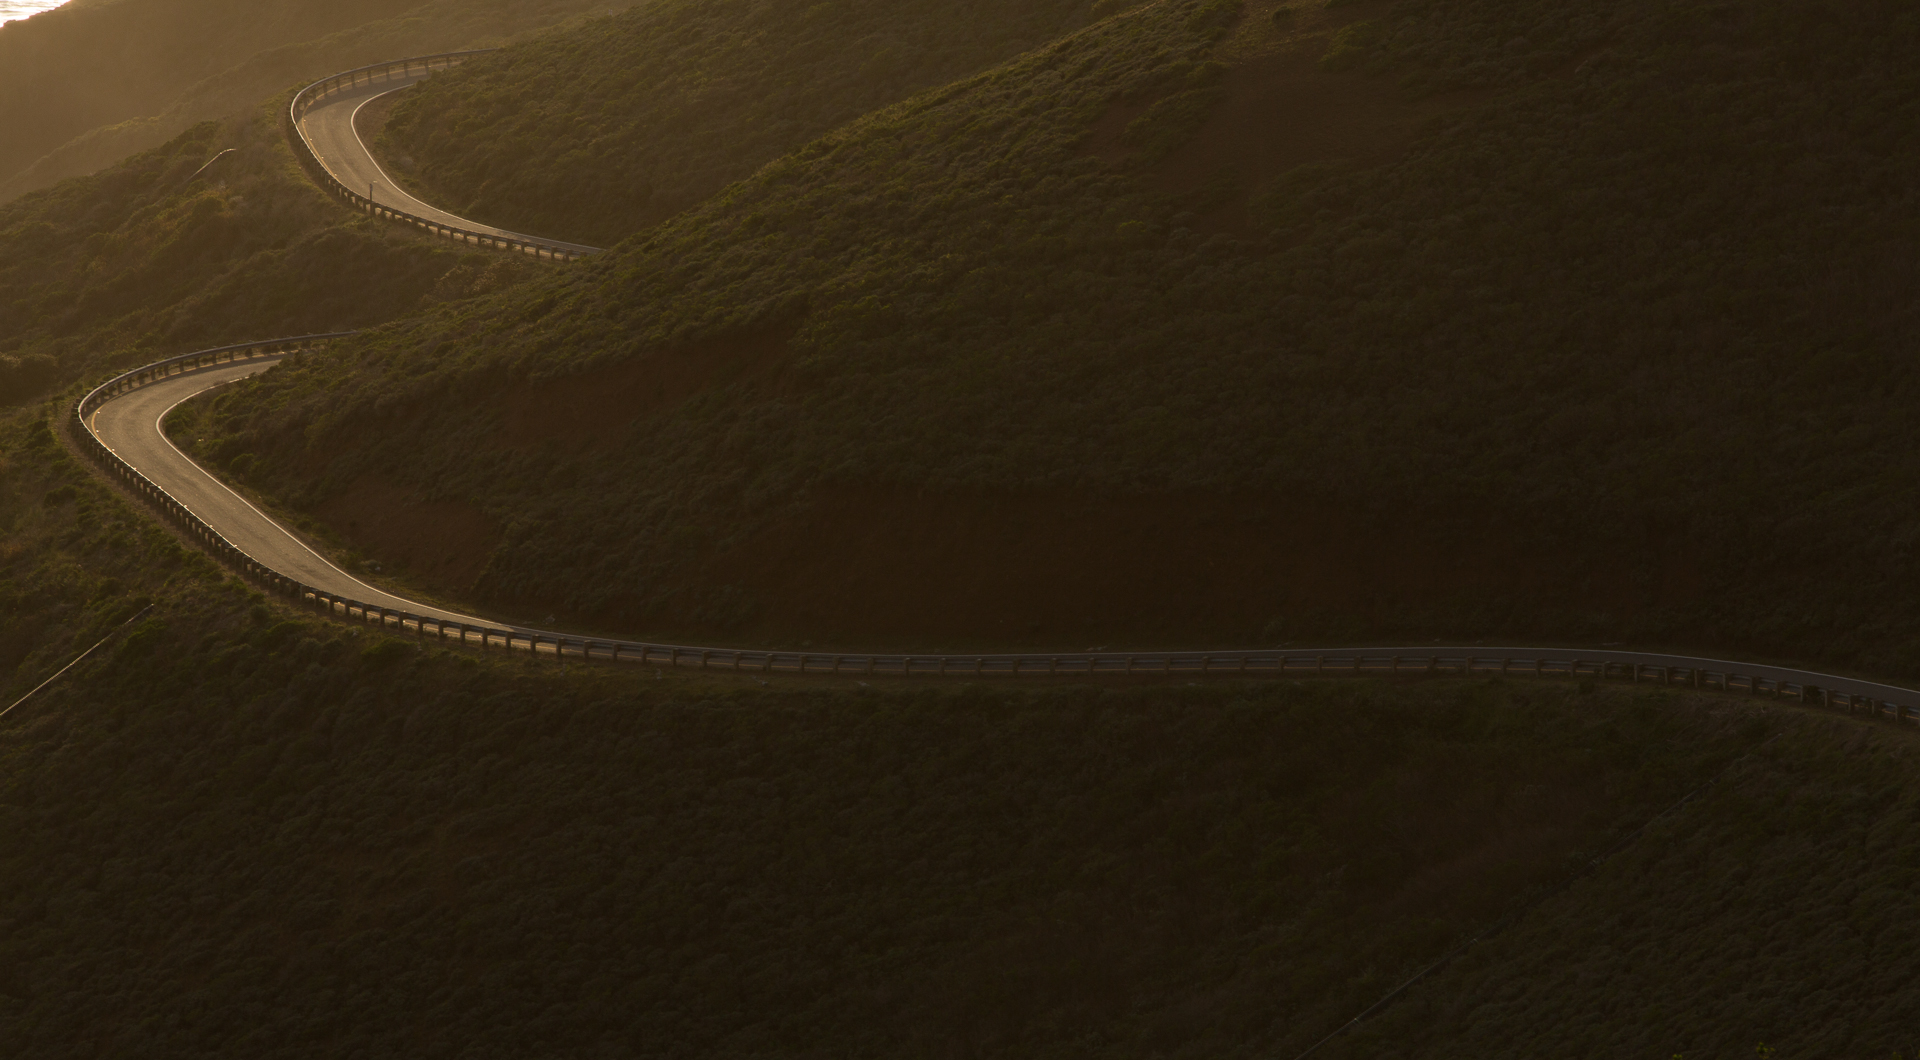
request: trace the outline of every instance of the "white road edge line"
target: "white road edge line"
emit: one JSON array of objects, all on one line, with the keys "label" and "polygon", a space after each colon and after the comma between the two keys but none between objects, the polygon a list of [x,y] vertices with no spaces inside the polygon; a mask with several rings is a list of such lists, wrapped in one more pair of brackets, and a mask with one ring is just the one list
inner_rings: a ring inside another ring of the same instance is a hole
[{"label": "white road edge line", "polygon": [[[189,466],[252,511],[264,521],[321,563],[351,583],[373,594],[417,607],[427,606],[367,584],[337,566],[275,520],[200,465],[174,443],[164,429],[164,419],[181,405],[220,386],[242,381],[260,373],[256,372],[211,386],[184,397],[163,411],[155,421],[155,434]],[[486,620],[452,611],[441,611],[456,621],[482,625],[492,625]],[[281,357],[265,364],[261,371],[273,367]],[[438,607],[426,609],[440,611]]]}]

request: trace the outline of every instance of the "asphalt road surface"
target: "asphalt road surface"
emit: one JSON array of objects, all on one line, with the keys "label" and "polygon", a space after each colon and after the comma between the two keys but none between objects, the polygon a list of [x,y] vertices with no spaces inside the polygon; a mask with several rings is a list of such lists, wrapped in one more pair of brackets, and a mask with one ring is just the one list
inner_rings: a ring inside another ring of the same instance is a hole
[{"label": "asphalt road surface", "polygon": [[419,72],[411,77],[399,74],[341,91],[320,101],[299,121],[299,130],[306,138],[324,167],[346,187],[375,200],[380,204],[449,227],[530,243],[541,243],[584,254],[597,252],[595,248],[517,233],[472,221],[440,210],[409,195],[381,168],[357,133],[354,120],[360,109],[382,96],[411,86],[431,75]]},{"label": "asphalt road surface", "polygon": [[164,434],[161,421],[175,406],[196,395],[267,370],[280,358],[262,358],[174,376],[114,398],[95,411],[88,424],[107,447],[166,491],[253,558],[300,582],[376,606],[404,610],[447,621],[504,628],[511,626],[393,596],[344,572],[182,453]]}]

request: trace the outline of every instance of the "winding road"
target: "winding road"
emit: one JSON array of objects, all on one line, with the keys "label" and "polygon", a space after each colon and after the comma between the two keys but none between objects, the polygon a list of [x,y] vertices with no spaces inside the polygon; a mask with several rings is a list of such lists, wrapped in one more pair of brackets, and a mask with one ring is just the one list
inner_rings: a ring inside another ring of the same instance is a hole
[{"label": "winding road", "polygon": [[415,613],[434,619],[477,626],[499,626],[482,618],[437,609],[384,592],[353,577],[307,546],[303,541],[185,455],[164,434],[162,421],[173,408],[197,395],[265,371],[284,358],[272,357],[218,366],[172,376],[107,402],[85,420],[85,425],[113,453],[175,498],[245,553],[294,580],[378,607]]},{"label": "winding road", "polygon": [[[750,672],[898,676],[1188,676],[1233,674],[1250,676],[1427,675],[1576,676],[1716,688],[1756,696],[1814,701],[1851,711],[1920,721],[1920,691],[1845,676],[1729,660],[1596,649],[1465,646],[1422,646],[1195,652],[881,655],[703,647],[597,639],[495,622],[397,596],[361,581],[337,566],[186,456],[164,434],[162,424],[169,410],[199,394],[270,369],[294,340],[282,340],[270,350],[216,351],[158,363],[104,385],[79,405],[80,424],[104,464],[124,478],[144,476],[148,497],[158,490],[178,506],[162,510],[196,523],[200,540],[220,542],[278,577],[273,587],[310,606],[422,636],[557,655]],[[339,181],[380,181],[394,208],[451,228],[532,240],[445,213],[406,195],[388,181],[355,130],[354,116],[368,101],[418,82],[422,76],[388,74],[333,91],[296,122],[297,131]]]},{"label": "winding road", "polygon": [[423,68],[417,74],[391,71],[369,76],[365,82],[327,94],[319,99],[295,124],[297,133],[304,138],[321,166],[344,186],[382,205],[444,226],[513,241],[545,244],[580,254],[598,253],[596,248],[521,234],[462,218],[436,208],[411,196],[385,172],[357,133],[356,118],[362,109],[381,97],[411,87],[432,75]]}]

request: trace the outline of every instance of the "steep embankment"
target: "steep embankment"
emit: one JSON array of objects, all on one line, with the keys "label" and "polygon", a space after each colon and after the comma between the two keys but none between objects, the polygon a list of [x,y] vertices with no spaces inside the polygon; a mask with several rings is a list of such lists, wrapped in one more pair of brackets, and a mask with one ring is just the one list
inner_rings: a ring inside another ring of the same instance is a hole
[{"label": "steep embankment", "polygon": [[625,6],[625,0],[266,0],[121,0],[111,3],[72,5],[0,28],[0,202],[70,176],[94,172],[130,155],[160,145],[198,122],[226,117],[286,88],[289,83],[392,57],[495,45],[590,12],[609,12]]},{"label": "steep embankment", "polygon": [[919,91],[998,64],[1131,2],[1084,0],[836,0],[806,4],[768,4],[744,0],[661,0],[612,19],[541,37],[455,71],[399,101],[382,150],[391,172],[408,175],[422,196],[462,215],[523,231],[605,247],[678,212],[832,128]]},{"label": "steep embankment", "polygon": [[1338,1055],[1578,1052],[1589,1056],[1738,1055],[1764,1040],[1788,1055],[1904,1051],[1916,990],[1894,895],[1909,892],[1919,826],[1910,735],[1722,698],[1488,681],[1014,689],[773,687],[448,652],[287,612],[248,593],[67,461],[41,423],[15,414],[0,426],[0,703],[25,689],[151,598],[158,613],[50,692],[0,721],[0,1012],[16,1052],[53,1059],[114,1053],[268,1058],[492,1052],[610,1056],[945,1055],[968,1050],[1068,1056],[1290,1056],[1457,942],[1518,906],[1733,762],[1725,782],[1490,944]]},{"label": "steep embankment", "polygon": [[222,123],[203,123],[159,149],[139,154],[100,174],[69,181],[0,206],[0,406],[27,402],[66,382],[129,368],[162,355],[256,338],[340,330],[399,318],[438,301],[500,290],[528,273],[534,266],[436,243],[344,213],[302,174],[280,134],[277,103]]},{"label": "steep embankment", "polygon": [[[225,400],[207,453],[220,462],[250,453],[283,495],[365,525],[372,511],[422,541],[433,527],[406,523],[410,501],[463,505],[507,526],[470,591],[518,607],[567,611],[644,632],[720,627],[867,641],[1098,643],[1120,638],[1515,637],[1687,643],[1915,673],[1916,602],[1888,588],[1920,577],[1898,504],[1916,490],[1913,344],[1920,336],[1904,249],[1919,235],[1906,174],[1920,169],[1905,117],[1920,98],[1915,15],[1897,5],[1857,4],[1844,19],[1820,3],[1774,0],[1743,10],[1637,2],[1603,13],[1571,3],[1474,2],[1300,11],[1177,3],[1155,4],[832,134],[610,256],[517,293],[391,329]],[[1367,137],[1329,133],[1345,105]]]}]

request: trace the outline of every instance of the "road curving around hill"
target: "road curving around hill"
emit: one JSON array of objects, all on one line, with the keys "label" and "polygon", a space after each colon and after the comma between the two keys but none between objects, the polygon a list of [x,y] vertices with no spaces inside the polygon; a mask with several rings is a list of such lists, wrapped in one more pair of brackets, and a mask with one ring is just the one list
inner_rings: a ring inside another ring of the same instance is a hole
[{"label": "road curving around hill", "polygon": [[[557,656],[762,673],[911,677],[1470,676],[1571,677],[1704,687],[1759,697],[1790,698],[1903,721],[1920,721],[1920,691],[1839,675],[1729,660],[1602,649],[1450,646],[998,654],[922,654],[832,653],[706,647],[604,639],[502,623],[401,597],[363,582],[332,562],[191,459],[165,436],[164,421],[170,410],[198,395],[269,370],[283,358],[345,336],[316,336],[257,343],[172,358],[119,376],[91,392],[75,409],[79,440],[107,472],[132,486],[209,550],[262,585],[306,606],[424,638]],[[327,91],[295,118],[294,134],[304,138],[334,180],[383,182],[395,210],[449,228],[553,247],[571,247],[486,227],[423,204],[392,185],[359,138],[352,117],[365,103],[422,79],[408,71],[418,60],[395,62],[319,82]]]},{"label": "road curving around hill", "polygon": [[1690,656],[1593,649],[1479,646],[1427,646],[1253,650],[995,654],[991,655],[834,653],[707,647],[603,639],[498,622],[412,600],[372,586],[343,570],[184,454],[164,433],[165,415],[186,400],[267,370],[290,353],[279,353],[226,363],[168,368],[118,394],[82,402],[78,423],[84,435],[100,443],[95,455],[139,476],[187,512],[217,539],[276,575],[269,585],[303,604],[415,636],[553,655],[759,673],[910,677],[1472,676],[1575,677],[1712,688],[1754,696],[1812,701],[1859,713],[1920,720],[1920,692],[1856,678],[1791,668]]},{"label": "road curving around hill", "polygon": [[403,61],[336,76],[352,78],[345,85],[318,90],[332,79],[323,80],[303,91],[302,96],[312,93],[312,101],[296,100],[291,126],[325,174],[353,196],[362,197],[383,209],[445,230],[495,240],[498,245],[521,245],[554,249],[576,257],[600,253],[598,248],[527,235],[473,221],[439,209],[412,196],[384,170],[359,135],[356,119],[362,109],[384,96],[406,89],[433,75],[434,69],[423,60],[416,66]]},{"label": "road curving around hill", "polygon": [[243,552],[290,579],[378,607],[414,612],[430,619],[481,626],[500,625],[478,617],[434,608],[387,593],[348,574],[187,456],[164,434],[163,419],[178,405],[194,397],[264,371],[283,358],[277,356],[221,365],[168,377],[106,402],[86,417],[83,425],[114,454],[194,513]]}]

